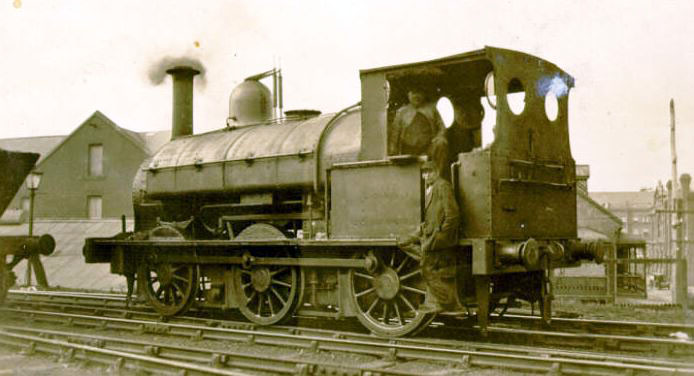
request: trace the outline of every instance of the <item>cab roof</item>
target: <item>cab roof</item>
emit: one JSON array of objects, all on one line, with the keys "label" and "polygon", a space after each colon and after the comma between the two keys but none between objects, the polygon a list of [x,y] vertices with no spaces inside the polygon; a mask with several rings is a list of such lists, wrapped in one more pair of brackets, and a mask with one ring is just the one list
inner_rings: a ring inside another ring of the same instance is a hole
[{"label": "cab roof", "polygon": [[375,74],[404,73],[410,71],[417,72],[418,68],[441,66],[452,64],[457,64],[489,62],[493,65],[495,69],[502,68],[504,64],[511,62],[523,61],[543,70],[558,73],[565,79],[566,84],[570,87],[574,87],[574,78],[562,70],[553,63],[532,55],[512,50],[488,46],[486,46],[482,49],[458,54],[436,59],[405,64],[401,64],[368,69],[360,70],[360,76]]}]

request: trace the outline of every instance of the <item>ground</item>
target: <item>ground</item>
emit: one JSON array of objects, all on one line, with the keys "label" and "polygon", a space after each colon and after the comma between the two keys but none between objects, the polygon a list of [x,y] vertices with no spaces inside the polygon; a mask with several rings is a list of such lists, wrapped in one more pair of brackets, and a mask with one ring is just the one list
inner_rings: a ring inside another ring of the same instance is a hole
[{"label": "ground", "polygon": [[575,301],[558,301],[553,305],[555,316],[563,316],[612,320],[642,321],[668,323],[685,323],[694,325],[694,291],[691,291],[687,311],[671,305],[672,299],[670,290],[648,289],[648,299],[620,299],[614,304],[607,304],[595,302]]}]

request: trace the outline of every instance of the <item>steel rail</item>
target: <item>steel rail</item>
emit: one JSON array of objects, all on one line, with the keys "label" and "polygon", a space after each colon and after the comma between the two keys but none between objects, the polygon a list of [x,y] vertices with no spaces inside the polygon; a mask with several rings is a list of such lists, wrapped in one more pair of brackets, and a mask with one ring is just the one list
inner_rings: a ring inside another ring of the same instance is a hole
[{"label": "steel rail", "polygon": [[[591,349],[596,348],[606,352],[611,351],[624,351],[649,354],[655,353],[661,356],[686,355],[694,354],[694,342],[670,338],[636,337],[632,335],[612,335],[602,334],[562,332],[541,330],[512,329],[493,326],[489,328],[487,341],[509,344],[536,346],[548,346],[566,349]],[[256,325],[246,322],[191,317],[187,316],[164,318],[150,311],[140,311],[130,310],[125,312],[117,307],[110,311],[106,308],[80,307],[72,304],[67,306],[54,306],[50,304],[29,302],[28,305],[34,309],[57,309],[63,312],[68,312],[100,316],[107,315],[118,318],[137,318],[150,321],[160,321],[164,320],[168,322],[208,326],[217,326],[240,329],[254,329]],[[448,320],[443,328],[429,328],[427,335],[479,342],[481,341],[477,328],[470,326],[461,326],[459,320]],[[301,332],[319,335],[326,335],[319,330],[310,328],[311,322],[304,320]],[[262,327],[266,331],[284,331],[297,329],[292,327]],[[359,339],[365,336],[358,334],[344,333],[342,336]],[[421,343],[422,339],[410,339],[414,344]],[[326,331],[331,335],[335,331]],[[406,339],[398,339],[402,342]],[[450,321],[459,321],[454,323]]]},{"label": "steel rail", "polygon": [[44,338],[37,336],[18,334],[0,330],[0,344],[16,347],[24,348],[28,353],[35,352],[47,353],[60,356],[62,360],[76,359],[95,362],[111,366],[114,370],[127,369],[140,372],[141,371],[155,372],[161,374],[180,375],[182,370],[186,371],[186,374],[199,375],[253,376],[252,374],[239,372],[179,361],[166,359],[97,347],[60,340]]},{"label": "steel rail", "polygon": [[[549,346],[567,349],[600,349],[604,351],[624,351],[649,354],[655,353],[661,356],[686,355],[694,354],[694,342],[670,338],[638,337],[631,335],[614,335],[586,333],[590,328],[590,323],[601,323],[606,326],[624,324],[628,334],[639,333],[639,327],[632,327],[633,331],[629,332],[629,323],[591,320],[581,326],[581,320],[562,319],[561,327],[570,322],[579,326],[580,333],[539,330],[513,329],[493,326],[489,328],[487,341],[511,344],[538,346]],[[164,319],[170,322],[209,326],[213,325],[241,329],[252,329],[256,327],[251,323],[188,317],[181,317],[163,318],[156,313],[141,311],[132,311],[124,312],[118,308],[111,312],[101,307],[97,308],[79,307],[72,305],[64,307],[51,307],[43,303],[44,307],[33,303],[27,303],[35,309],[57,308],[64,312],[77,312],[92,315],[101,315],[108,314],[113,317],[139,318],[143,320],[158,321]],[[433,336],[443,336],[479,342],[479,334],[476,328],[461,326],[459,320],[445,320],[445,328],[431,328],[427,333]],[[287,331],[286,327],[263,327],[267,331]],[[301,332],[324,335],[314,329],[303,327]],[[667,324],[660,324],[661,331],[665,328],[678,328],[682,330],[682,326]],[[342,335],[353,338],[364,338],[360,335],[346,333]],[[634,323],[647,328],[650,323]],[[421,339],[416,339],[414,344],[420,343]],[[532,316],[529,320],[537,322]],[[330,336],[334,331],[328,331]]]},{"label": "steel rail", "polygon": [[135,340],[95,335],[82,334],[53,330],[37,329],[25,327],[0,325],[0,337],[5,333],[11,333],[19,335],[56,339],[69,343],[92,343],[98,348],[156,357],[162,359],[175,359],[212,366],[216,368],[239,368],[252,371],[268,372],[274,374],[331,374],[339,370],[343,373],[358,375],[367,373],[383,375],[406,376],[419,376],[418,372],[387,369],[395,363],[379,361],[357,365],[346,365],[342,363],[332,363],[318,360],[298,359],[305,354],[298,353],[291,357],[272,358],[265,354],[255,355],[238,351],[205,349],[157,342]]},{"label": "steel rail", "polygon": [[[690,338],[694,338],[694,325],[681,323],[665,323],[634,321],[623,321],[592,319],[564,318],[552,318],[552,326],[566,330],[571,329],[585,332],[616,333],[626,333],[633,334],[637,333],[644,336],[657,336],[668,337],[671,333],[680,332],[686,333]],[[494,323],[511,323],[521,321],[526,322],[530,322],[535,326],[539,326],[543,325],[541,318],[537,316],[514,314],[507,314],[503,316],[494,318]]]},{"label": "steel rail", "polygon": [[[690,338],[694,338],[694,325],[681,323],[664,323],[640,321],[624,321],[589,319],[565,318],[553,317],[552,322],[553,328],[559,330],[578,330],[582,332],[609,334],[614,332],[621,333],[639,334],[645,336],[658,337],[668,337],[670,333],[681,332],[686,333]],[[94,301],[101,307],[110,306],[117,308],[122,308],[126,299],[124,294],[93,293],[47,291],[33,291],[9,290],[7,299],[11,301],[17,299],[28,301],[38,298],[44,298],[40,302],[50,301],[55,302],[64,301],[72,303],[88,303]],[[541,327],[543,323],[540,317],[527,314],[517,314],[507,313],[501,317],[493,316],[493,323],[502,324],[521,322],[532,327]]]},{"label": "steel rail", "polygon": [[[166,322],[195,325],[206,327],[221,327],[229,329],[242,329],[247,330],[286,333],[333,337],[338,336],[345,339],[350,338],[364,340],[373,340],[373,336],[346,332],[337,333],[333,330],[318,329],[307,327],[300,328],[283,326],[258,327],[253,323],[182,316],[167,318]],[[134,311],[125,311],[118,309],[96,308],[92,306],[82,307],[72,305],[68,307],[50,303],[49,307],[44,303],[43,308],[55,308],[64,313],[74,313],[105,317],[111,317],[142,320],[159,322],[163,318],[154,312]],[[440,340],[414,339],[401,338],[393,341],[404,344],[435,346],[463,347],[480,351],[484,351],[497,349],[497,345],[480,343],[478,338],[472,338],[477,342],[465,342],[458,340],[448,342]],[[633,363],[663,365],[662,361],[645,360],[641,358],[632,358],[628,360]],[[532,353],[545,354],[547,350],[535,348],[520,348],[518,353]],[[606,360],[605,355],[582,354],[579,359],[596,360]],[[576,352],[564,352],[554,349],[553,355],[577,358]],[[673,366],[679,363],[672,363]]]},{"label": "steel rail", "polygon": [[221,328],[213,328],[171,323],[157,323],[144,321],[31,311],[6,310],[22,318],[82,326],[127,330],[136,330],[142,333],[151,333],[183,336],[204,339],[229,340],[248,343],[296,347],[311,350],[340,351],[379,356],[390,360],[399,359],[440,361],[461,363],[465,366],[500,367],[532,372],[548,372],[560,369],[563,374],[622,374],[626,371],[636,374],[668,373],[689,374],[694,375],[694,369],[687,364],[668,361],[594,354],[559,352],[546,349],[526,349],[535,356],[519,353],[523,350],[516,347],[497,345],[486,351],[471,350],[457,346],[443,345],[435,346],[436,341],[426,344],[407,344],[400,340],[387,340],[374,337],[367,339],[346,339],[339,335],[331,337],[310,335],[301,336],[298,330],[291,333],[264,332],[256,330],[248,330]]}]

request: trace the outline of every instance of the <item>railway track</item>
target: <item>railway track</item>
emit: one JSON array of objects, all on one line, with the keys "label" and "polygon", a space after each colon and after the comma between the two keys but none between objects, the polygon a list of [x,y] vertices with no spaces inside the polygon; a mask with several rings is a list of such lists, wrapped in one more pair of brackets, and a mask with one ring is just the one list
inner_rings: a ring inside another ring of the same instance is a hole
[{"label": "railway track", "polygon": [[[361,334],[307,328],[285,327],[259,328],[249,324],[188,317],[162,322],[158,316],[148,312],[132,311],[125,312],[112,308],[90,308],[85,306],[79,309],[95,311],[88,314],[80,314],[19,308],[4,309],[4,317],[27,320],[31,323],[47,323],[54,326],[67,324],[77,327],[103,330],[108,329],[146,334],[154,334],[200,340],[211,340],[258,345],[282,346],[302,349],[304,354],[324,351],[350,353],[377,357],[378,367],[372,368],[361,366],[351,370],[349,374],[417,374],[422,372],[406,373],[397,367],[397,372],[390,368],[395,364],[423,359],[449,364],[451,370],[458,371],[473,367],[500,367],[527,372],[551,372],[567,374],[642,374],[663,373],[694,374],[691,364],[683,361],[547,349],[531,347],[431,339],[403,339],[389,340]],[[311,374],[329,371],[330,365],[299,362],[283,366],[287,372],[296,374],[299,369]],[[162,351],[160,344],[141,344],[141,349],[150,348],[149,352],[139,349],[138,355],[149,356],[173,353],[171,349]],[[231,354],[217,352],[196,355],[199,365],[203,360],[209,363],[211,359],[237,359]],[[31,336],[26,332],[16,333],[12,331],[12,335]],[[17,329],[18,324],[13,324],[14,329],[5,328],[3,333]],[[74,298],[63,295],[52,299]],[[60,303],[52,302],[53,307],[61,307]],[[151,346],[160,346],[152,353]],[[49,304],[40,304],[46,310]],[[118,298],[107,297],[110,302]]]},{"label": "railway track", "polygon": [[[632,353],[649,355],[654,354],[664,357],[684,357],[690,359],[694,356],[694,325],[666,323],[630,322],[576,319],[554,319],[552,331],[542,327],[541,321],[537,316],[521,315],[506,315],[501,318],[495,318],[494,325],[489,328],[486,342],[534,346],[545,346],[572,349],[599,350],[603,352]],[[110,317],[127,317],[145,320],[159,320],[164,319],[171,322],[222,326],[253,329],[256,325],[243,321],[237,321],[212,317],[208,314],[204,317],[193,317],[189,316],[168,318],[162,318],[147,308],[141,307],[123,312],[125,298],[121,295],[107,294],[80,294],[37,292],[10,294],[10,300],[16,304],[20,302],[35,309],[50,309],[83,314],[108,315]],[[451,338],[478,342],[482,340],[477,329],[472,325],[459,320],[442,317],[421,335],[427,337],[444,339]],[[308,331],[323,324],[321,320],[298,319],[302,331]],[[352,325],[348,322],[342,322],[342,329],[350,331],[361,330],[360,325]],[[691,339],[687,340],[670,338],[670,333],[683,333]],[[264,330],[288,330],[288,327],[271,327]]]},{"label": "railway track", "polygon": [[[611,334],[617,335],[626,334],[637,334],[643,336],[668,338],[672,333],[684,333],[694,339],[694,325],[681,323],[666,323],[635,321],[621,321],[554,317],[552,321],[552,327],[556,330],[568,332]],[[28,291],[10,290],[8,298],[15,302],[21,301],[42,303],[69,304],[74,304],[104,308],[110,307],[121,309],[125,306],[125,295],[112,293],[91,293],[44,291]],[[493,324],[499,326],[516,325],[526,328],[543,328],[544,325],[540,317],[528,314],[516,314],[508,313],[500,317],[493,315]],[[152,312],[147,306],[140,306],[143,312]]]}]

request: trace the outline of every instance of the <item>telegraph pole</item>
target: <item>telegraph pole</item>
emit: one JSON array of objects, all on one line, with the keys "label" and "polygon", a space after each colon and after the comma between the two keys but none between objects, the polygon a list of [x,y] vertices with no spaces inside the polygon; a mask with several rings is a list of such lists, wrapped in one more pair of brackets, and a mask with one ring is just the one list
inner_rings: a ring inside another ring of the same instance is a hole
[{"label": "telegraph pole", "polygon": [[[675,120],[675,114],[674,99],[670,99],[670,115],[671,119],[670,126],[670,143],[671,153],[672,175],[672,189],[674,194],[673,197],[676,197],[678,189],[677,188],[678,179],[677,170],[677,162],[676,143]],[[674,208],[674,204],[672,207]]]},{"label": "telegraph pole", "polygon": [[[671,119],[670,126],[670,137],[672,168],[672,207],[675,212],[675,219],[673,223],[676,235],[676,245],[674,282],[672,291],[673,295],[673,303],[681,306],[686,313],[687,303],[687,284],[685,246],[684,238],[685,234],[684,229],[684,221],[685,201],[687,198],[684,194],[684,189],[678,189],[677,164],[675,121],[675,114],[674,99],[670,100],[670,115]],[[672,231],[671,227],[668,231]]]}]

